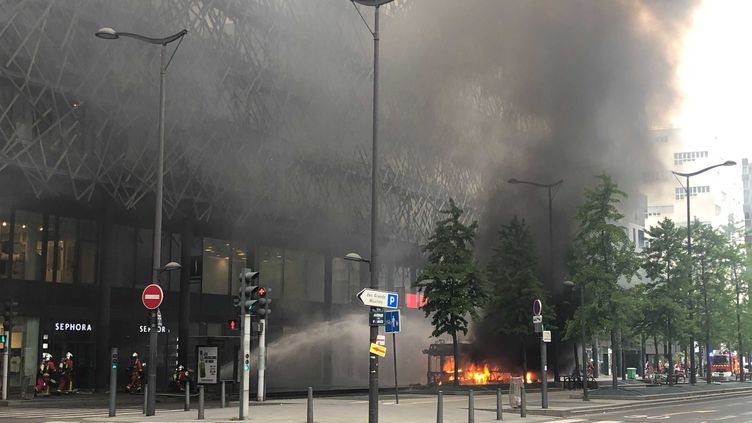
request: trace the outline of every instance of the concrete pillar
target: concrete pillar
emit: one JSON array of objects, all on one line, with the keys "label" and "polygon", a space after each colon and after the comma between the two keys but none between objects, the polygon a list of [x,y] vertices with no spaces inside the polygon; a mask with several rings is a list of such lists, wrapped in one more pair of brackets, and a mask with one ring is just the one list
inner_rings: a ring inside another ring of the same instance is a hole
[{"label": "concrete pillar", "polygon": [[[324,254],[324,315],[325,321],[329,322],[332,320],[333,286],[332,276],[333,272],[332,267],[332,263],[333,257],[331,253]],[[334,367],[333,360],[333,351],[331,343],[324,343],[323,354],[322,382],[324,386],[331,386],[333,379],[333,371]]]},{"label": "concrete pillar", "polygon": [[179,315],[178,334],[178,354],[179,356],[178,361],[184,365],[188,365],[189,351],[189,339],[190,317],[191,306],[190,301],[191,297],[190,288],[190,277],[192,269],[191,253],[193,242],[193,229],[190,221],[183,224],[181,234],[181,265],[183,266],[180,272]]}]

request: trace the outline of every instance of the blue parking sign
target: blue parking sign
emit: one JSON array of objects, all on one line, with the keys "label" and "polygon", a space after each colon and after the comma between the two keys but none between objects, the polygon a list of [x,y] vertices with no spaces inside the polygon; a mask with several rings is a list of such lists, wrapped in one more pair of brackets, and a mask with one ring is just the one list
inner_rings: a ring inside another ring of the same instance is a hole
[{"label": "blue parking sign", "polygon": [[398,309],[393,311],[385,311],[385,333],[400,333],[400,312]]},{"label": "blue parking sign", "polygon": [[398,308],[398,294],[396,293],[388,293],[387,296],[387,308]]}]

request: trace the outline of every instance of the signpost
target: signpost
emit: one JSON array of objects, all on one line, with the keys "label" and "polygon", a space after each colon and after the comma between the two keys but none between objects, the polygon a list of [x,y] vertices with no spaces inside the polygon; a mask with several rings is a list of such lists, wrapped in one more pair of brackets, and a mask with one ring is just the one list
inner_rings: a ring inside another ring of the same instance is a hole
[{"label": "signpost", "polygon": [[385,326],[385,314],[382,308],[372,307],[369,312],[369,326]]},{"label": "signpost", "polygon": [[542,332],[542,335],[540,343],[541,353],[541,374],[540,381],[541,379],[542,406],[543,410],[548,408],[547,377],[547,359],[546,354],[547,352],[546,343],[550,342],[551,332],[543,330],[542,317],[542,303],[540,299],[535,299],[532,306],[533,318],[533,322],[535,326],[535,333]]},{"label": "signpost", "polygon": [[396,333],[400,333],[400,310],[393,310],[385,312],[385,333],[391,333],[393,341],[393,349],[395,384],[395,400],[396,404],[399,404],[397,373],[397,360],[396,353],[397,349],[396,344]]},{"label": "signpost", "polygon": [[[374,331],[378,334],[378,326],[390,325],[390,329],[385,332],[393,334],[393,344],[395,341],[394,333],[399,332],[399,310],[384,312],[383,308],[397,309],[399,305],[398,297],[398,293],[377,290],[368,288],[364,288],[355,296],[360,300],[362,304],[371,307],[369,314],[369,326],[372,328],[371,337],[374,337]],[[372,342],[369,351],[369,359],[373,361],[377,360],[377,356],[385,357],[386,353],[386,347]],[[396,343],[394,347],[395,367],[395,396],[397,392]],[[393,330],[395,321],[397,329],[396,332]],[[391,313],[396,313],[396,322],[394,315]],[[398,404],[398,395],[396,401]],[[386,317],[387,313],[390,317]]]}]

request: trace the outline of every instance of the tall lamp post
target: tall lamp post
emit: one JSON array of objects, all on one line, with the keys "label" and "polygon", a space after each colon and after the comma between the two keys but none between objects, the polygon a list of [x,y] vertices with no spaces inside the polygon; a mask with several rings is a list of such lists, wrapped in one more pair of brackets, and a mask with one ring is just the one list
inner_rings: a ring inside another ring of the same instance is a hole
[{"label": "tall lamp post", "polygon": [[581,351],[583,392],[583,401],[589,401],[587,383],[588,385],[587,374],[587,363],[585,341],[585,329],[584,306],[585,303],[584,298],[584,287],[581,283],[579,286],[572,281],[567,280],[562,283],[566,286],[573,288],[579,288],[580,294],[580,306],[581,314],[580,318],[581,328]]},{"label": "tall lamp post", "polygon": [[[161,45],[160,84],[160,95],[158,120],[159,134],[159,144],[158,161],[156,175],[156,199],[153,236],[152,282],[159,285],[159,275],[163,269],[160,265],[161,257],[161,238],[163,194],[165,130],[164,126],[165,112],[165,76],[170,63],[188,30],[184,29],[174,34],[161,38],[153,38],[133,33],[119,32],[109,27],[105,27],[98,30],[94,35],[100,38],[112,40],[122,37],[130,37],[146,43]],[[147,383],[148,383],[146,415],[152,417],[155,413],[155,409],[157,346],[157,336],[156,323],[158,310],[150,312],[150,322],[151,326],[149,348],[149,355]],[[166,55],[166,46],[176,40],[180,41],[168,59]]]},{"label": "tall lamp post", "polygon": [[[548,219],[549,241],[549,280],[553,287],[554,281],[554,262],[553,229],[553,225],[552,202],[554,194],[553,189],[564,182],[563,178],[553,183],[547,184],[523,180],[519,180],[515,178],[511,178],[507,182],[511,184],[526,184],[541,188],[546,188],[548,192]],[[558,358],[556,353],[557,343],[556,337],[554,340],[554,368],[556,380],[558,383]],[[540,347],[545,349],[545,343]]]},{"label": "tall lamp post", "polygon": [[[379,8],[394,0],[351,0],[355,3],[374,7],[374,29],[369,28],[364,18],[363,20],[373,37],[374,45],[373,99],[372,136],[372,163],[371,196],[371,256],[369,264],[370,270],[370,288],[374,289],[378,288],[378,252],[377,248],[378,222],[378,137],[378,96],[379,44]],[[369,359],[369,404],[368,423],[378,423],[378,390],[379,386],[378,375],[378,356],[370,352]],[[369,336],[370,343],[375,343],[378,336],[378,326],[371,326]],[[356,10],[360,13],[359,9],[355,6]]]},{"label": "tall lamp post", "polygon": [[[673,175],[684,177],[686,181],[684,187],[686,200],[687,222],[687,246],[689,269],[689,277],[690,287],[692,284],[693,263],[692,256],[691,227],[690,200],[691,196],[689,178],[703,173],[715,168],[723,166],[735,166],[736,162],[729,160],[722,163],[710,166],[695,172],[687,173],[672,171]],[[706,376],[708,385],[712,382],[712,370],[709,361],[709,349],[710,345],[709,336],[709,330],[707,293],[707,289],[703,281],[702,287],[703,295],[705,320],[705,350]],[[696,373],[694,351],[694,336],[690,333],[690,384],[696,384]],[[690,304],[690,311],[694,306]]]}]

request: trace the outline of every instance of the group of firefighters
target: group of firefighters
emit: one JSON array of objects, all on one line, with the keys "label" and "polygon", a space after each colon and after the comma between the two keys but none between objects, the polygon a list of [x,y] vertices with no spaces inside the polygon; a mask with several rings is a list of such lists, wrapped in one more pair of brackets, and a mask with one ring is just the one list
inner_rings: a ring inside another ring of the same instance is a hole
[{"label": "group of firefighters", "polygon": [[49,395],[51,388],[55,389],[57,393],[74,393],[73,375],[74,365],[72,353],[68,352],[57,367],[51,354],[46,352],[42,354],[42,359],[36,381],[35,390],[38,395]]},{"label": "group of firefighters", "polygon": [[[74,384],[74,369],[73,354],[68,352],[58,366],[54,361],[53,356],[45,351],[42,355],[42,360],[40,364],[35,387],[36,394],[46,396],[50,394],[51,389],[60,394],[66,394],[75,393]],[[126,369],[128,377],[128,383],[125,387],[126,392],[133,393],[139,393],[142,389],[142,377],[146,365],[139,358],[138,353],[134,352],[129,365]],[[171,385],[178,391],[184,391],[187,383],[191,381],[193,371],[181,365],[176,368],[172,378]]]}]

